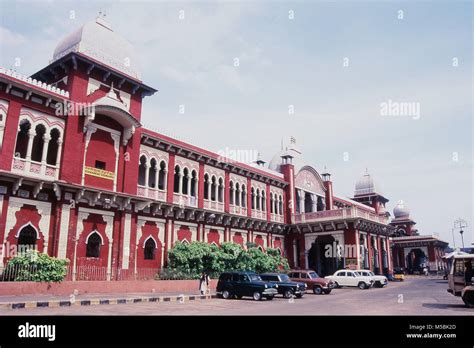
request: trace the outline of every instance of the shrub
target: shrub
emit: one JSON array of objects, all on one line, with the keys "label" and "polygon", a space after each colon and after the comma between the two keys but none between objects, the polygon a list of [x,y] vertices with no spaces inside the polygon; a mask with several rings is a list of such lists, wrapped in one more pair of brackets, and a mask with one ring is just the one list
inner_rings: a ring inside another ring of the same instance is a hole
[{"label": "shrub", "polygon": [[26,281],[49,282],[59,282],[63,281],[67,273],[67,266],[70,260],[51,257],[44,253],[40,253],[35,250],[29,250],[13,258],[9,261],[3,274],[9,274],[13,276],[13,281]]},{"label": "shrub", "polygon": [[[278,249],[269,248],[265,253],[256,247],[251,247],[246,251],[238,244],[230,242],[223,243],[220,247],[202,242],[193,242],[191,243],[178,243],[169,251],[169,270],[170,274],[185,275],[190,279],[197,279],[204,270],[213,278],[217,277],[221,273],[225,271],[236,270],[243,270],[254,271],[258,273],[286,270],[289,268],[287,259],[281,256]],[[158,277],[162,279],[168,274],[163,274]]]}]

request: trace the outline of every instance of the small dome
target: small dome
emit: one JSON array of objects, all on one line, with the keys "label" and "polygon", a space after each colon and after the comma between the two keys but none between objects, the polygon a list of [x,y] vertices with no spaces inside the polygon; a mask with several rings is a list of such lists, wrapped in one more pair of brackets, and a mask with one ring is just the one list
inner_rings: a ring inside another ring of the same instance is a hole
[{"label": "small dome", "polygon": [[292,160],[291,161],[294,167],[295,174],[299,172],[301,168],[309,164],[305,162],[302,153],[297,146],[294,138],[292,137],[289,144],[286,148],[279,151],[274,155],[268,165],[269,169],[274,171],[281,172],[282,156],[291,156]]},{"label": "small dome", "polygon": [[377,194],[381,195],[382,194],[380,190],[376,184],[372,176],[368,173],[367,173],[360,177],[357,181],[355,187],[355,196],[368,195],[373,194]]},{"label": "small dome", "polygon": [[69,34],[59,42],[55,49],[53,56],[53,62],[72,52],[80,53],[107,66],[115,69],[140,81],[140,75],[134,50],[131,44],[125,39],[113,31],[109,23],[99,16],[95,21],[88,22],[75,31]]},{"label": "small dome", "polygon": [[410,211],[408,207],[406,207],[403,201],[404,200],[399,200],[397,204],[393,210],[394,217],[396,218],[400,218],[404,217],[408,218],[410,214]]}]

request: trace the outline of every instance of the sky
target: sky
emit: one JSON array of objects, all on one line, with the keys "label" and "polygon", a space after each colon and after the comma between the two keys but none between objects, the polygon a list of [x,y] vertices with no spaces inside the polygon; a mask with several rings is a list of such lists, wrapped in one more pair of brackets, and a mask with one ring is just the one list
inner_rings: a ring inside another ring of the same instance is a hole
[{"label": "sky", "polygon": [[[321,172],[326,168],[331,172],[336,195],[352,197],[356,180],[367,171],[374,177],[379,188],[390,201],[387,205],[389,212],[400,199],[408,206],[421,234],[435,234],[453,245],[453,221],[460,217],[467,221],[464,236],[465,246],[473,244],[473,118],[472,22],[473,6],[470,1],[226,1],[83,1],[0,1],[0,66],[29,75],[47,65],[59,40],[104,10],[114,30],[133,44],[138,57],[142,80],[159,91],[144,100],[141,122],[147,127],[217,152],[228,150],[258,152],[267,163],[293,135],[306,162]],[[454,233],[456,246],[462,245],[458,228]],[[410,105],[401,114],[396,108]],[[388,105],[388,114],[381,110]]]}]

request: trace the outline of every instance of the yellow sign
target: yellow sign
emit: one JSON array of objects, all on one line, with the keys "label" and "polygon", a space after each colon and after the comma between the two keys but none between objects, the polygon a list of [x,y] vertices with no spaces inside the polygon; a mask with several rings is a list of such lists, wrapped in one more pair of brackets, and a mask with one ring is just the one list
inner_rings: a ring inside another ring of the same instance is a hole
[{"label": "yellow sign", "polygon": [[85,174],[101,178],[110,180],[114,180],[115,178],[115,173],[113,172],[95,168],[93,167],[85,166]]}]

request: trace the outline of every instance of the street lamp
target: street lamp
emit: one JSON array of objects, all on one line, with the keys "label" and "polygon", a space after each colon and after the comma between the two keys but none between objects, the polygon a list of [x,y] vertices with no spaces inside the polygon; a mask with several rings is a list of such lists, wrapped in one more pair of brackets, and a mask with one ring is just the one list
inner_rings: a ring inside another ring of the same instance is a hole
[{"label": "street lamp", "polygon": [[461,236],[462,242],[462,246],[464,250],[464,244],[463,235],[464,231],[461,229],[459,232]]}]

